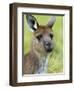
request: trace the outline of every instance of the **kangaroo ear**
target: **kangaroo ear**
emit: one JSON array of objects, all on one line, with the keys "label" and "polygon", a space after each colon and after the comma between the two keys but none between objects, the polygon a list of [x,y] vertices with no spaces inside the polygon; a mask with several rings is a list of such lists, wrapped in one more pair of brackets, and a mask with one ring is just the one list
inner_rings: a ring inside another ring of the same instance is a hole
[{"label": "kangaroo ear", "polygon": [[36,31],[39,25],[35,17],[30,14],[27,14],[26,17],[28,24],[33,31]]},{"label": "kangaroo ear", "polygon": [[52,27],[54,24],[56,20],[56,17],[54,16],[52,16],[50,20],[47,25],[48,25],[48,27],[52,28]]}]

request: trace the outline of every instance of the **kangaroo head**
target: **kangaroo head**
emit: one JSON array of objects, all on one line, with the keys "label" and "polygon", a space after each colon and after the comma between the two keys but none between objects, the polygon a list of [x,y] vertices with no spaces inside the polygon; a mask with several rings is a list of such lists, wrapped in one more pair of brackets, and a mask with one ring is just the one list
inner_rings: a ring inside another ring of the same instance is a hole
[{"label": "kangaroo head", "polygon": [[53,32],[52,28],[56,20],[55,16],[52,17],[47,24],[48,25],[39,25],[39,24],[36,19],[35,17],[30,14],[27,14],[26,17],[28,23],[30,28],[31,28],[34,34],[34,37],[39,41],[37,42],[42,43],[44,48],[46,52],[51,52],[52,51],[54,46],[53,43]]}]

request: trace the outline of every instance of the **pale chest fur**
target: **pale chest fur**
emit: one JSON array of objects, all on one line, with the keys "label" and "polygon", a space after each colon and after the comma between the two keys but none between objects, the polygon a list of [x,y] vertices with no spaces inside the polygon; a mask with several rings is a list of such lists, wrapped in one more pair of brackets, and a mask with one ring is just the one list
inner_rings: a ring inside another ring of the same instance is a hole
[{"label": "pale chest fur", "polygon": [[36,70],[36,74],[47,73],[48,65],[48,59],[44,58],[43,57],[40,61],[39,59],[39,67],[37,71]]}]

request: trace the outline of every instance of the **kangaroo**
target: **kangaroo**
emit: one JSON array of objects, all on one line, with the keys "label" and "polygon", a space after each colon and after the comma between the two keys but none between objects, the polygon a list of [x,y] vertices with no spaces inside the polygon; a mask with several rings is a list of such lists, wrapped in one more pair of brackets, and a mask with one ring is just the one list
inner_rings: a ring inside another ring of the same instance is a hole
[{"label": "kangaroo", "polygon": [[24,74],[36,74],[47,73],[48,63],[48,58],[47,60],[48,53],[49,53],[53,50],[54,46],[53,39],[53,32],[52,28],[56,20],[56,18],[57,17],[53,16],[52,17],[47,24],[48,25],[39,25],[39,24],[36,19],[35,17],[30,14],[27,14],[26,17],[27,22],[29,26],[32,30],[33,31],[33,35],[31,43],[31,48],[30,52],[26,55],[24,57]]}]

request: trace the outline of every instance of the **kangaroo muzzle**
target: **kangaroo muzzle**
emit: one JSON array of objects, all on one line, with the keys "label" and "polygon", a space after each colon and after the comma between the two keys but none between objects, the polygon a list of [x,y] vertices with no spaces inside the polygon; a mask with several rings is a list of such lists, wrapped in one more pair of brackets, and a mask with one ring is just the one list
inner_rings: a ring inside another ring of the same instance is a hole
[{"label": "kangaroo muzzle", "polygon": [[44,41],[44,45],[46,52],[51,52],[52,51],[54,46],[53,47],[53,42],[52,41],[48,42],[50,41]]}]

